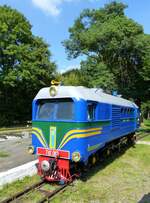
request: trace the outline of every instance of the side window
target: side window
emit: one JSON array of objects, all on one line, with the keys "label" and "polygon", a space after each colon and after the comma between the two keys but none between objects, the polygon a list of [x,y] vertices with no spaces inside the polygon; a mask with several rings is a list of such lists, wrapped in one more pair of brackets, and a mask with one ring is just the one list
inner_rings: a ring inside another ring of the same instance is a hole
[{"label": "side window", "polygon": [[87,112],[88,120],[95,120],[96,106],[97,105],[93,103],[89,103],[87,107]]}]

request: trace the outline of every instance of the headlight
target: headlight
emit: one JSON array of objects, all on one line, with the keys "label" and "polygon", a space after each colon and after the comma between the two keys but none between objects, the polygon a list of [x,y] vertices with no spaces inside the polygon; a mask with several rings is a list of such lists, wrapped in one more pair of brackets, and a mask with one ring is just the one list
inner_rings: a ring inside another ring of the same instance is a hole
[{"label": "headlight", "polygon": [[29,154],[33,154],[34,152],[34,147],[33,146],[29,146],[28,148],[28,152]]},{"label": "headlight", "polygon": [[41,166],[42,170],[46,172],[50,170],[50,163],[46,160],[45,160],[41,162]]},{"label": "headlight", "polygon": [[49,90],[50,96],[54,97],[55,95],[56,97],[57,92],[57,90],[56,86],[52,85],[54,86],[51,86]]},{"label": "headlight", "polygon": [[79,162],[81,158],[81,156],[79,152],[73,152],[72,155],[72,160],[75,162]]}]

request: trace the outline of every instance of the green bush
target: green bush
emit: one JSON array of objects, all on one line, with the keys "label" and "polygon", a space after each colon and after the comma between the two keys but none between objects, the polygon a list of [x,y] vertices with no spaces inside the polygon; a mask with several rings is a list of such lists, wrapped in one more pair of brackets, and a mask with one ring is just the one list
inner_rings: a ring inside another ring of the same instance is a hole
[{"label": "green bush", "polygon": [[150,100],[148,101],[144,103],[143,103],[141,107],[142,117],[146,119],[150,119]]},{"label": "green bush", "polygon": [[8,126],[10,122],[6,115],[2,114],[0,116],[0,127],[7,126]]}]

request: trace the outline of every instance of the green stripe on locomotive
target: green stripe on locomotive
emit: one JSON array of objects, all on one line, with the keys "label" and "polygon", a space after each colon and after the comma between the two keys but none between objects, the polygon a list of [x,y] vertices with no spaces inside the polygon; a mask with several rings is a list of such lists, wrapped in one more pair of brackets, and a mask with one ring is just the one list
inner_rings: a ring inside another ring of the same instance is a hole
[{"label": "green stripe on locomotive", "polygon": [[[59,147],[64,137],[69,131],[74,130],[84,130],[86,131],[88,129],[92,131],[92,128],[94,129],[96,128],[100,128],[103,126],[109,125],[110,124],[109,120],[108,122],[98,121],[100,122],[57,122],[39,121],[33,121],[32,125],[33,129],[32,133],[35,135],[36,135],[37,139],[40,139],[39,134],[36,134],[34,130],[42,132],[41,135],[41,141],[39,142],[42,142],[44,147],[57,148]],[[52,132],[50,137],[50,134],[51,128],[56,133]],[[96,132],[96,130],[93,130],[94,131]],[[55,139],[54,137],[55,135]],[[52,140],[52,144],[51,142]],[[46,145],[45,143],[46,141]],[[37,145],[36,147],[38,147]],[[55,130],[56,128],[56,131]]]}]

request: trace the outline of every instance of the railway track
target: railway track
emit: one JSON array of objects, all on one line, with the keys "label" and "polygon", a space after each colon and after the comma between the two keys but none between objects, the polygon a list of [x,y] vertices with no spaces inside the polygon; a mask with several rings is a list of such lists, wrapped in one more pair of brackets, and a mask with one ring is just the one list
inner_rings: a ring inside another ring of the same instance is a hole
[{"label": "railway track", "polygon": [[38,203],[43,203],[50,200],[50,199],[61,191],[62,191],[70,184],[65,184],[59,187],[55,190],[51,192],[49,191],[42,199],[37,202]]},{"label": "railway track", "polygon": [[0,202],[1,203],[6,203],[15,202],[13,201],[18,202],[22,202],[21,198],[26,197],[24,196],[30,193],[30,192],[37,191],[41,192],[43,194],[44,192],[44,197],[42,197],[39,201],[38,199],[37,203],[42,203],[48,201],[54,196],[61,191],[62,191],[70,184],[65,184],[57,187],[56,189],[52,191],[43,189],[41,188],[47,183],[43,181],[39,181],[39,182],[34,184],[22,191],[15,194],[8,198],[1,201]]},{"label": "railway track", "polygon": [[[140,140],[150,135],[150,133],[148,132],[142,133],[144,132],[140,132],[136,133],[137,138],[136,141]],[[141,135],[142,135],[142,136],[141,137]]]}]

